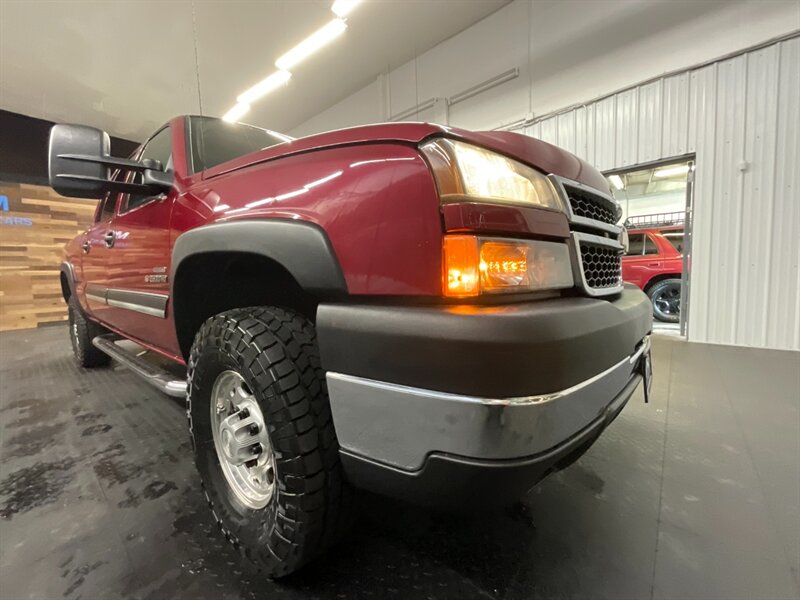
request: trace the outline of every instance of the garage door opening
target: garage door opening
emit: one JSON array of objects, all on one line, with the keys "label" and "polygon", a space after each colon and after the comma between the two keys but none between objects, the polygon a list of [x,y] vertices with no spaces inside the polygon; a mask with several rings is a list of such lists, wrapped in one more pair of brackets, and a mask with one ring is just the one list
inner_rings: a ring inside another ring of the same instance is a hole
[{"label": "garage door opening", "polygon": [[629,250],[623,258],[623,279],[640,287],[650,298],[653,304],[654,330],[675,335],[685,336],[688,319],[689,276],[691,247],[691,224],[694,165],[694,158],[682,158],[649,166],[606,174],[616,197],[622,208],[624,222],[629,234]]}]

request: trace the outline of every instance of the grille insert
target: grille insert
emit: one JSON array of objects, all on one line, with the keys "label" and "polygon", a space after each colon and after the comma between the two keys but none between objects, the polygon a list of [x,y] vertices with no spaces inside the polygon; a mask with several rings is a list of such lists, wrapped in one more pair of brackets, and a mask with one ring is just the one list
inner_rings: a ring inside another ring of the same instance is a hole
[{"label": "grille insert", "polygon": [[621,286],[621,255],[617,249],[610,247],[584,242],[579,243],[585,281],[587,286],[594,289],[615,288]]},{"label": "grille insert", "polygon": [[567,187],[566,190],[571,209],[575,216],[602,222],[608,224],[616,224],[618,217],[615,209],[607,203],[604,199],[575,188]]}]

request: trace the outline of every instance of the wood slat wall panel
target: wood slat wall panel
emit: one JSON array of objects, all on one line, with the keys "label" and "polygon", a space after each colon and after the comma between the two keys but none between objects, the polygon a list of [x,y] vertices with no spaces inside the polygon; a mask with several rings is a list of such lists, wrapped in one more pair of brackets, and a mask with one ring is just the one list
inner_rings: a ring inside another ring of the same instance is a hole
[{"label": "wood slat wall panel", "polygon": [[67,311],[61,295],[59,271],[64,245],[76,235],[88,228],[92,221],[97,201],[62,197],[47,186],[0,182],[0,269],[0,331],[38,327],[44,324],[67,320]]}]

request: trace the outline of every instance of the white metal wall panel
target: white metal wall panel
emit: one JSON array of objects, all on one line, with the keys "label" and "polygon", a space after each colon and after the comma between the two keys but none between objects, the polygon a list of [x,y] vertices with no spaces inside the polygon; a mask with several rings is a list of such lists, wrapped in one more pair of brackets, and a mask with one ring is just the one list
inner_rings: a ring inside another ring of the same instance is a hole
[{"label": "white metal wall panel", "polygon": [[576,111],[571,111],[557,117],[557,145],[562,148],[570,152],[575,153],[576,149],[575,138],[575,131]]},{"label": "white metal wall panel", "polygon": [[710,294],[712,265],[711,252],[714,217],[712,197],[714,193],[714,170],[715,150],[717,70],[718,66],[714,64],[693,72],[690,82],[690,138],[695,140],[689,145],[694,147],[698,162],[696,166],[694,192],[692,250],[693,255],[690,286],[691,296],[688,337],[694,340],[708,340],[708,319],[716,319],[716,314],[710,311],[708,300]]},{"label": "white metal wall panel", "polygon": [[652,83],[639,87],[638,102],[638,120],[639,126],[637,138],[638,148],[638,163],[640,164],[654,161],[661,157],[662,121],[662,80],[658,80]]},{"label": "white metal wall panel", "polygon": [[588,148],[589,140],[587,124],[587,117],[590,111],[585,107],[580,107],[574,111],[576,118],[575,128],[576,138],[576,144],[575,153],[579,156],[584,157],[588,156]]},{"label": "white metal wall panel", "polygon": [[663,131],[662,136],[663,146],[661,156],[678,156],[687,153],[688,124],[689,74],[684,73],[663,80]]},{"label": "white metal wall panel", "polygon": [[774,166],[774,204],[771,228],[769,234],[772,245],[769,267],[766,338],[766,345],[784,348],[800,348],[800,241],[800,158],[800,67],[800,38],[795,38],[780,44],[777,103],[776,158]]},{"label": "white metal wall panel", "polygon": [[623,167],[637,164],[638,144],[638,87],[616,95],[616,122],[615,126],[616,140],[616,164]]},{"label": "white metal wall panel", "polygon": [[615,129],[616,113],[616,96],[612,96],[595,103],[594,142],[594,164],[603,171],[617,166],[615,159],[616,145],[616,133]]},{"label": "white metal wall panel", "polygon": [[734,343],[764,346],[766,342],[769,273],[772,250],[772,230],[775,201],[775,182],[779,46],[772,46],[747,54],[747,72],[745,130],[745,161],[743,177],[742,231],[738,249],[739,297],[737,337]]},{"label": "white metal wall panel", "polygon": [[542,140],[552,144],[558,144],[558,138],[557,117],[552,117],[541,122],[540,137]]},{"label": "white metal wall panel", "polygon": [[606,171],[696,153],[695,198],[693,217],[693,256],[688,337],[694,341],[791,349],[800,348],[800,100],[800,38],[795,38],[628,90],[529,125],[527,134],[561,145]]}]

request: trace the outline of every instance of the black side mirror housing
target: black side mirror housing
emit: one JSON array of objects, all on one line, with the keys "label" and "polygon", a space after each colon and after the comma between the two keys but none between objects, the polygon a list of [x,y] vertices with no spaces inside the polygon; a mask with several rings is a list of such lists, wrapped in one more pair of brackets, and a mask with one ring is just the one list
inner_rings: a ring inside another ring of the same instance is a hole
[{"label": "black side mirror housing", "polygon": [[[110,138],[106,132],[91,127],[79,125],[57,124],[51,129],[49,144],[49,181],[52,188],[61,195],[84,198],[102,198],[107,192],[145,194],[158,194],[169,190],[173,183],[172,172],[164,172],[162,164],[156,160],[144,160],[140,162],[110,156]],[[110,176],[110,168],[141,172],[143,183],[132,183],[121,181],[111,181]]]},{"label": "black side mirror housing", "polygon": [[110,155],[110,139],[107,133],[87,126],[59,124],[51,128],[49,142],[49,181],[52,188],[59,194],[83,198],[101,198],[107,191],[105,186],[109,178],[109,167],[101,163],[76,160],[70,157],[77,155],[103,157]]}]

